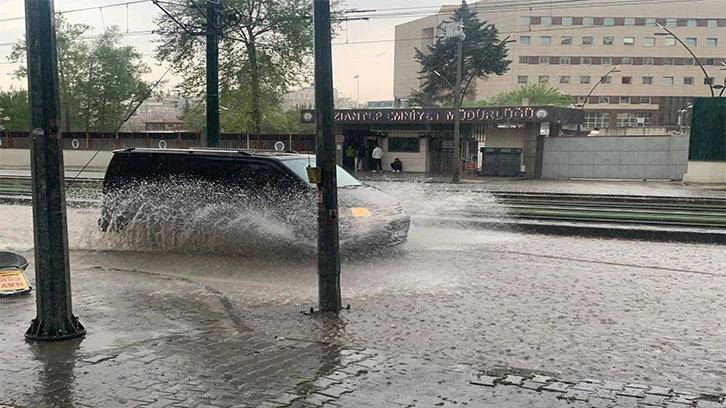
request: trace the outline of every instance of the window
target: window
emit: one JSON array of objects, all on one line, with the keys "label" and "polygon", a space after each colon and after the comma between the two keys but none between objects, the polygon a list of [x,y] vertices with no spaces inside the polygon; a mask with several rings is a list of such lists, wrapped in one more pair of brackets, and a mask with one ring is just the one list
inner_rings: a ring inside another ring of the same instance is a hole
[{"label": "window", "polygon": [[417,153],[420,152],[420,137],[388,137],[388,152],[413,152]]},{"label": "window", "polygon": [[528,64],[529,62],[529,57],[525,56],[520,56],[519,59],[519,63],[522,64]]},{"label": "window", "polygon": [[605,17],[603,21],[603,25],[606,26],[614,26],[615,24],[615,19],[611,17]]},{"label": "window", "polygon": [[631,100],[629,96],[621,96],[619,102],[621,104],[630,104],[631,102]]},{"label": "window", "polygon": [[713,85],[715,77],[708,77],[708,78],[704,78],[703,83],[704,81],[704,85]]},{"label": "window", "polygon": [[571,17],[562,17],[562,23],[560,23],[564,26],[568,26],[573,24],[573,18]]},{"label": "window", "polygon": [[590,82],[590,76],[580,76],[580,84],[589,84]]},{"label": "window", "polygon": [[686,25],[688,27],[697,27],[697,20],[693,19],[688,19]]},{"label": "window", "polygon": [[664,85],[668,86],[673,85],[674,79],[674,78],[670,76],[667,76],[662,78],[662,85]]},{"label": "window", "polygon": [[655,44],[655,38],[653,37],[645,37],[643,40],[643,46],[654,46]]},{"label": "window", "polygon": [[683,80],[683,84],[686,85],[693,85],[694,83],[694,77],[684,77]]},{"label": "window", "polygon": [[649,96],[643,96],[641,97],[640,98],[640,103],[643,104],[651,104],[651,97]]},{"label": "window", "polygon": [[669,46],[674,46],[676,42],[675,38],[671,37],[666,37],[664,41],[664,45]]},{"label": "window", "polygon": [[550,64],[550,57],[548,56],[540,56],[539,59],[539,64]]},{"label": "window", "polygon": [[569,84],[570,82],[570,76],[560,76],[559,79],[559,83],[562,84]]},{"label": "window", "polygon": [[519,41],[521,45],[530,45],[531,41],[531,37],[529,36],[520,36],[520,41]]},{"label": "window", "polygon": [[631,26],[635,25],[635,18],[625,18],[624,21],[624,25],[627,26]]},{"label": "window", "polygon": [[593,37],[591,36],[585,36],[583,37],[582,38],[582,45],[592,45],[593,43]]},{"label": "window", "polygon": [[690,66],[694,65],[695,63],[694,59],[692,58],[684,58],[684,60],[683,65]]},{"label": "window", "polygon": [[586,100],[586,96],[577,96],[577,104],[581,104],[580,105],[584,104]]},{"label": "window", "polygon": [[572,43],[572,37],[570,36],[564,36],[562,37],[561,38],[561,45],[571,45]]},{"label": "window", "polygon": [[633,46],[635,43],[635,38],[633,37],[624,37],[623,41],[623,45],[628,46]]},{"label": "window", "polygon": [[586,112],[585,117],[583,122],[583,126],[590,129],[597,128],[608,128],[610,125],[610,112]]},{"label": "window", "polygon": [[529,16],[521,16],[520,19],[520,24],[523,25],[530,25],[531,23],[531,17]]},{"label": "window", "polygon": [[590,17],[583,17],[582,24],[584,26],[590,26],[594,25],[594,18]]},{"label": "window", "polygon": [[697,44],[697,39],[695,38],[686,38],[685,40],[685,44],[689,47],[695,47]]},{"label": "window", "polygon": [[610,36],[606,36],[604,37],[603,38],[603,45],[613,45],[614,41],[614,37]]},{"label": "window", "polygon": [[653,83],[653,77],[651,76],[646,76],[642,77],[642,84],[647,85],[652,85]]},{"label": "window", "polygon": [[644,112],[628,112],[624,113],[618,113],[616,117],[616,127],[642,126],[649,126],[651,123],[651,114]]},{"label": "window", "polygon": [[667,20],[666,18],[666,26],[669,27],[676,27],[677,25],[677,20],[672,18],[668,18]]},{"label": "window", "polygon": [[713,58],[706,58],[703,65],[709,66],[710,65],[715,65],[715,61],[717,61]]},{"label": "window", "polygon": [[591,57],[581,57],[580,62],[580,64],[585,65],[589,65],[593,62],[592,61]]},{"label": "window", "polygon": [[656,19],[654,18],[646,18],[645,21],[645,26],[655,26],[656,24]]},{"label": "window", "polygon": [[628,76],[623,76],[621,79],[621,83],[624,84],[631,84],[632,82],[632,77]]},{"label": "window", "polygon": [[601,77],[601,83],[604,84],[611,84],[612,82],[612,77],[610,76],[605,76]]},{"label": "window", "polygon": [[633,58],[631,57],[622,57],[622,65],[632,65],[633,63]]},{"label": "window", "polygon": [[540,36],[540,45],[550,45],[551,43],[551,37],[549,36]]},{"label": "window", "polygon": [[571,57],[560,57],[559,62],[560,65],[570,65],[571,63]]},{"label": "window", "polygon": [[552,17],[541,17],[541,21],[540,23],[541,25],[545,25],[547,26],[552,25]]},{"label": "window", "polygon": [[602,57],[601,60],[601,64],[604,65],[612,65],[612,57]]},{"label": "window", "polygon": [[708,47],[716,47],[718,43],[718,39],[716,38],[707,38],[705,42],[705,46]]},{"label": "window", "polygon": [[669,57],[665,57],[664,59],[663,57],[663,65],[674,65],[674,61],[673,58]]},{"label": "window", "polygon": [[610,102],[610,97],[608,96],[599,96],[598,99],[598,103],[601,104],[609,104]]},{"label": "window", "polygon": [[527,84],[528,80],[528,76],[521,76],[521,75],[517,77],[517,83],[520,84]]},{"label": "window", "polygon": [[653,65],[654,63],[654,59],[651,57],[644,57],[643,60],[643,65]]},{"label": "window", "polygon": [[538,79],[538,83],[543,84],[548,84],[549,82],[549,76],[539,76]]},{"label": "window", "polygon": [[718,24],[717,20],[713,19],[709,19],[707,22],[707,27],[718,27]]}]

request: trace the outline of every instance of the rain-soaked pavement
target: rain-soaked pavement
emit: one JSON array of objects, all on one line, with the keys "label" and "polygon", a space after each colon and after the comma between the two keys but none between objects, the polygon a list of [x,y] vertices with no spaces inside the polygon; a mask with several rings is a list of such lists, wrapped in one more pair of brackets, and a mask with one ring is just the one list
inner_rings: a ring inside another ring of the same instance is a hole
[{"label": "rain-soaked pavement", "polygon": [[[316,257],[273,231],[284,244],[266,252],[257,247],[231,256],[197,252],[188,242],[161,254],[127,241],[120,242],[97,231],[98,209],[68,209],[74,311],[88,330],[85,339],[60,343],[26,343],[22,335],[35,315],[35,295],[0,298],[0,403],[18,407],[432,407],[432,406],[523,407],[671,406],[726,407],[726,296],[725,246],[533,235],[469,228],[466,221],[428,222],[439,212],[455,213],[457,208],[492,199],[448,185],[377,179],[375,185],[397,196],[414,219],[408,243],[396,249],[343,258],[341,285],[344,305],[339,319],[302,313],[317,305]],[[31,207],[0,205],[0,249],[18,251],[30,260],[29,277],[33,281],[32,212]],[[724,192],[661,184],[647,193],[633,183],[621,183],[618,193],[658,195],[651,191],[673,190],[674,194],[722,194]],[[235,235],[221,234],[214,240],[222,252],[235,244]],[[550,188],[572,189],[571,183],[553,184]],[[495,189],[529,182],[503,183]]]}]

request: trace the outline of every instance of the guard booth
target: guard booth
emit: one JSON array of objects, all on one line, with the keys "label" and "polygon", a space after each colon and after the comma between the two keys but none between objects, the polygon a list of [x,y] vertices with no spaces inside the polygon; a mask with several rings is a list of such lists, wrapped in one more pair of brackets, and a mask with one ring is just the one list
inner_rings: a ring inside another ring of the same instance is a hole
[{"label": "guard booth", "polygon": [[506,176],[513,177],[522,175],[521,165],[522,161],[522,148],[480,148],[480,152],[482,156],[482,168],[476,174],[480,176]]},{"label": "guard booth", "polygon": [[[563,126],[581,123],[584,117],[583,110],[552,106],[514,106],[510,107],[465,107],[456,111],[444,108],[370,109],[334,110],[336,139],[336,151],[340,160],[343,151],[350,145],[358,149],[364,154],[364,165],[361,170],[370,170],[370,153],[376,144],[383,148],[383,170],[389,170],[389,163],[398,158],[402,161],[405,172],[433,173],[450,173],[456,168],[469,170],[467,161],[480,153],[480,147],[494,148],[493,155],[485,163],[482,175],[495,174],[502,176],[512,176],[521,175],[532,178],[541,178],[545,137],[559,137]],[[457,115],[460,123],[459,148],[460,157],[454,157],[456,137],[454,131]],[[302,123],[314,123],[314,111],[304,110],[300,112]]]}]

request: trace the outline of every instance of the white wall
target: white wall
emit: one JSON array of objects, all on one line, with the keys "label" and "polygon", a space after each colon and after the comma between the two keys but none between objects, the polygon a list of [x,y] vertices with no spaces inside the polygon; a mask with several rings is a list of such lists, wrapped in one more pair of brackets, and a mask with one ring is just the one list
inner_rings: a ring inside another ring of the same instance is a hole
[{"label": "white wall", "polygon": [[[113,153],[109,151],[73,150],[64,150],[63,152],[65,169],[80,169],[84,167],[88,170],[101,171],[105,171],[111,158]],[[30,169],[30,149],[0,149],[0,167],[10,169]]]}]

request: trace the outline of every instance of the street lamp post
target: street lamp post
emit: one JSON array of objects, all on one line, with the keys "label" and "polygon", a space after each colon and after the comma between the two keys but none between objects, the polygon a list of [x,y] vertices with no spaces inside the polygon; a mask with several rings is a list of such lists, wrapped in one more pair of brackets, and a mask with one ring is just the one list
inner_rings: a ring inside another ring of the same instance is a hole
[{"label": "street lamp post", "polygon": [[[451,22],[446,28],[446,38],[458,38],[457,64],[456,73],[456,85],[453,90],[454,94],[454,169],[452,182],[457,183],[459,182],[461,152],[460,117],[460,112],[462,101],[461,89],[462,81],[463,49],[463,45],[466,35],[463,30],[463,22]],[[441,77],[439,73],[435,71],[436,74]],[[449,81],[445,80],[450,85]]]},{"label": "street lamp post", "polygon": [[[606,74],[600,77],[600,78],[591,89],[585,97],[581,106],[580,105],[580,110],[584,110],[584,108],[595,89],[602,83],[605,78],[609,77],[610,74],[618,72],[622,72],[615,66],[609,70]],[[581,129],[581,123],[578,123],[577,130],[578,136]]]},{"label": "street lamp post", "polygon": [[[693,52],[679,37],[666,27],[656,21],[656,25],[665,31],[670,35],[684,47],[690,54],[703,72],[705,78],[705,82],[709,85],[710,92],[712,97],[715,97],[714,86],[711,79],[703,66],[698,58]],[[654,35],[665,35],[667,34],[661,33],[654,33]],[[719,86],[723,88],[723,85]]]}]

